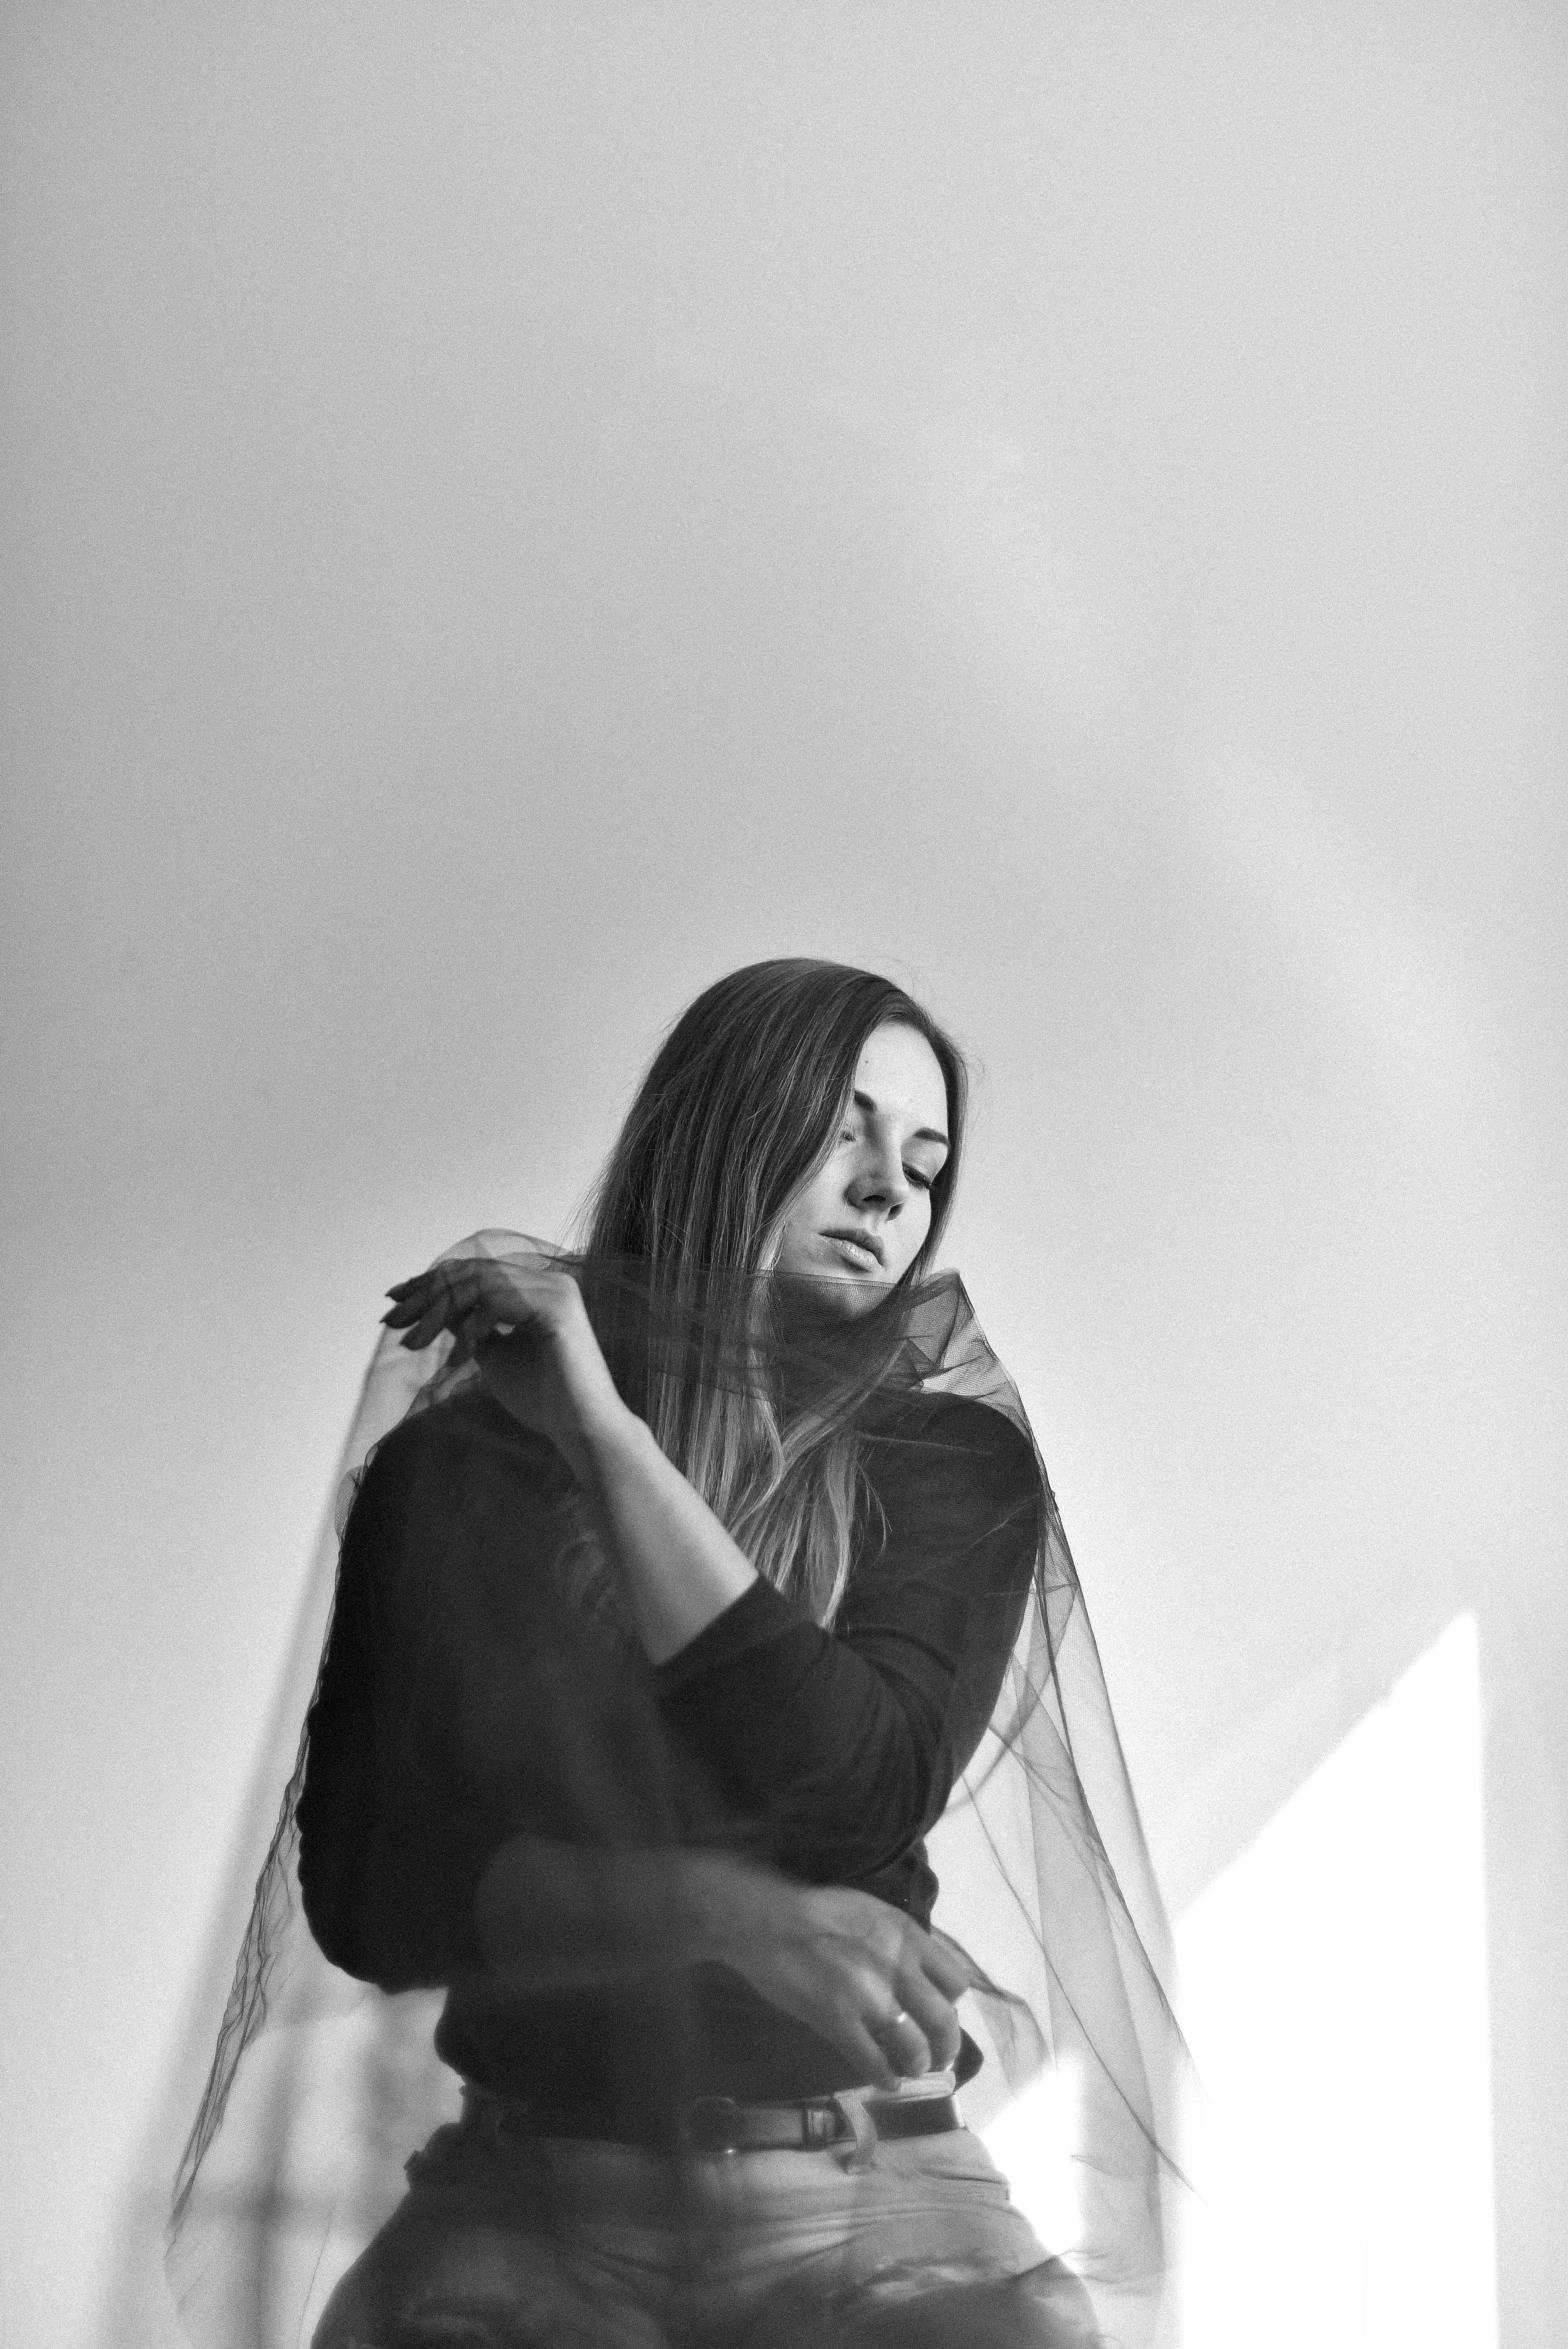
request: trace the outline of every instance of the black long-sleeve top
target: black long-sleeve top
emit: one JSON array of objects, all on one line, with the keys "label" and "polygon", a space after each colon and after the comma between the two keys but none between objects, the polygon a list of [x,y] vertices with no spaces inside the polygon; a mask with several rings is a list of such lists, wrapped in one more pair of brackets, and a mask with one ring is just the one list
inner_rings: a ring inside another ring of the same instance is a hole
[{"label": "black long-sleeve top", "polygon": [[545,2104],[587,2100],[639,2119],[697,2096],[806,2097],[853,2084],[844,2057],[718,1965],[659,1970],[608,1986],[524,1992],[486,1972],[474,1925],[475,1890],[497,1848],[518,1834],[609,1849],[707,1843],[743,1849],[803,1881],[855,1886],[928,1923],[936,1887],[922,1842],[988,1723],[1023,1612],[1040,1529],[1041,1485],[1032,1446],[1001,1414],[956,1397],[904,1398],[867,1435],[851,1580],[831,1630],[761,1579],[659,1668],[611,1634],[560,1566],[563,1471],[557,1458],[480,1391],[410,1418],[382,1442],[363,1476],[344,1532],[333,1624],[310,1721],[307,1771],[299,1805],[301,1886],[312,1931],[333,1963],[388,1990],[447,1988],[437,2049],[465,2077]]}]

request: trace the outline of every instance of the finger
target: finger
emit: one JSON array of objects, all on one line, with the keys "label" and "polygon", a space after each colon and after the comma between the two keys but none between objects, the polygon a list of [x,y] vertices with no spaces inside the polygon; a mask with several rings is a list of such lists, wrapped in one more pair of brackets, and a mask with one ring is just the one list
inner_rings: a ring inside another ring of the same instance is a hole
[{"label": "finger", "polygon": [[921,2076],[933,2069],[933,2050],[924,2031],[907,2010],[901,2008],[883,2019],[874,2032],[900,2077],[909,2078]]},{"label": "finger", "polygon": [[407,1297],[420,1290],[433,1290],[448,1286],[470,1269],[460,1260],[436,1262],[403,1280],[389,1286],[386,1294],[393,1297]]},{"label": "finger", "polygon": [[449,1365],[457,1368],[473,1358],[479,1346],[489,1333],[489,1319],[482,1309],[475,1307],[453,1328],[454,1346]]},{"label": "finger", "polygon": [[411,1309],[396,1318],[389,1315],[383,1317],[384,1326],[397,1334],[415,1327],[427,1332],[416,1340],[404,1338],[406,1343],[428,1344],[431,1335],[444,1326],[448,1318],[444,1310],[426,1307]]},{"label": "finger", "polygon": [[420,1301],[417,1296],[410,1295],[396,1302],[387,1309],[381,1317],[384,1325],[395,1328],[405,1326],[419,1315]]},{"label": "finger", "polygon": [[856,2081],[886,2090],[896,2089],[901,2076],[886,2052],[865,2026],[854,2017],[841,2017],[830,2036],[855,2067]]},{"label": "finger", "polygon": [[961,1998],[973,1985],[973,1968],[965,1959],[936,1939],[926,1936],[912,1972],[918,1970],[951,2000]]},{"label": "finger", "polygon": [[418,1321],[431,1310],[445,1309],[449,1301],[458,1298],[469,1285],[439,1271],[419,1275],[387,1292],[395,1301],[382,1318],[390,1327],[405,1327]]},{"label": "finger", "polygon": [[924,2069],[944,2069],[954,2061],[959,2050],[961,2031],[957,2014],[950,2000],[922,1975],[912,1974],[898,1982],[898,1991],[913,2026],[922,2034],[930,2060]]},{"label": "finger", "polygon": [[410,1298],[407,1303],[413,1308],[417,1330],[428,1333],[418,1341],[427,1345],[443,1326],[457,1331],[484,1302],[484,1293],[478,1281],[465,1270],[454,1273],[443,1272],[432,1280],[429,1291]]},{"label": "finger", "polygon": [[410,1350],[419,1350],[430,1345],[448,1325],[452,1316],[445,1301],[429,1308],[402,1339],[403,1345]]}]

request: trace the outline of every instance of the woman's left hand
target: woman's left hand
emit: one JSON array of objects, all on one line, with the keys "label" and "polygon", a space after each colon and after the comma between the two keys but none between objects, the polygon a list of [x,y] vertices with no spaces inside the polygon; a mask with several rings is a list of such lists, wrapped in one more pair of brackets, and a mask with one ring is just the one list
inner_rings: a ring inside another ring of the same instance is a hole
[{"label": "woman's left hand", "polygon": [[733,1862],[721,1855],[691,1854],[686,1859],[686,1887],[697,1953],[726,1964],[771,2004],[832,2042],[852,2064],[857,2079],[888,2091],[901,2079],[952,2065],[962,2038],[955,2001],[972,1985],[972,1967],[952,1943],[925,1931],[888,1903],[855,1888],[803,1885]]},{"label": "woman's left hand", "polygon": [[490,1391],[521,1424],[554,1443],[580,1475],[593,1437],[627,1415],[591,1325],[577,1281],[545,1256],[516,1256],[505,1259],[467,1258],[444,1261],[389,1290],[393,1303],[383,1318],[389,1328],[405,1331],[402,1343],[414,1351],[429,1345],[445,1330],[454,1334],[454,1362],[474,1358]]}]

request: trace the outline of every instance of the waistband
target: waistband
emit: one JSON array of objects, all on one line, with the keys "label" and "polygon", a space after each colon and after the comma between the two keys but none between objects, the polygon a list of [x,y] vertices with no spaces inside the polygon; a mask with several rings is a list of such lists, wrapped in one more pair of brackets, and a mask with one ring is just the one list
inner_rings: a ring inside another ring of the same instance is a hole
[{"label": "waistband", "polygon": [[955,2099],[952,2072],[931,2074],[891,2092],[857,2088],[796,2102],[746,2103],[723,2095],[694,2099],[672,2121],[662,2116],[644,2128],[593,2103],[552,2103],[512,2097],[466,2082],[463,2091],[463,2126],[507,2148],[545,2137],[629,2144],[698,2157],[727,2157],[755,2151],[848,2148],[850,2168],[869,2160],[876,2143],[952,2132],[965,2126]]}]

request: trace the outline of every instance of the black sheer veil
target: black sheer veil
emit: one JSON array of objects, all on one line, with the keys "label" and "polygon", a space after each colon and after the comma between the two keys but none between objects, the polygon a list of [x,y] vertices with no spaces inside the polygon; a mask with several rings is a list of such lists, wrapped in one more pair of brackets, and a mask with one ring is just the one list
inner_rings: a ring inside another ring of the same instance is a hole
[{"label": "black sheer veil", "polygon": [[[1078,1576],[1018,1390],[987,1342],[959,1277],[950,1271],[898,1288],[873,1313],[853,1322],[785,1310],[763,1276],[671,1302],[651,1292],[644,1266],[589,1263],[514,1233],[489,1231],[461,1242],[442,1259],[548,1255],[578,1276],[610,1364],[629,1399],[652,1362],[690,1381],[782,1380],[797,1402],[850,1424],[894,1395],[961,1397],[998,1412],[1029,1440],[1038,1471],[1040,1535],[1029,1592],[988,1729],[927,1844],[941,1886],[933,1927],[962,1947],[973,1982],[960,2015],[987,2060],[960,2100],[971,2126],[1049,2103],[1071,2214],[1071,2240],[1049,2242],[1087,2283],[1104,2333],[1121,2344],[1168,2339],[1172,2248],[1186,2188],[1182,2147],[1191,2071],[1164,1986],[1169,1940]],[[208,1978],[197,1999],[153,2158],[170,2166],[142,2183],[140,2249],[121,2262],[122,2339],[224,2349],[304,2349],[334,2285],[402,2198],[405,2161],[459,2106],[460,2083],[433,2052],[441,1991],[386,1993],[338,1971],[314,1944],[300,1899],[296,1811],[307,1757],[304,1723],[331,1623],[339,1538],[359,1474],[376,1446],[404,1418],[458,1393],[478,1376],[445,1338],[416,1355],[385,1331],[374,1351],[346,1439],[236,1849]],[[146,2247],[154,2195],[166,2220],[165,2281],[155,2285]]]}]

